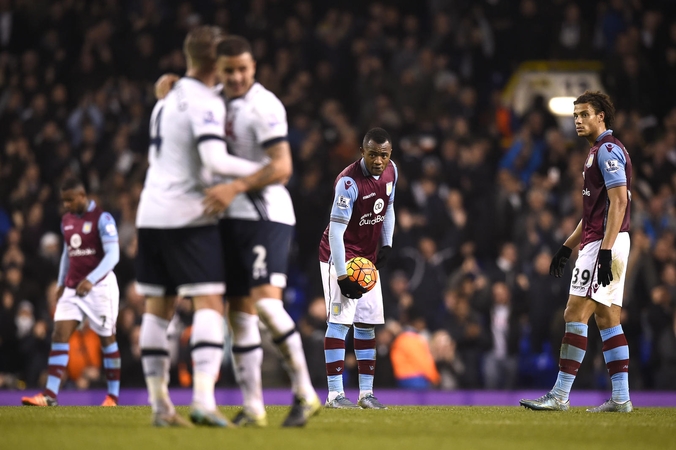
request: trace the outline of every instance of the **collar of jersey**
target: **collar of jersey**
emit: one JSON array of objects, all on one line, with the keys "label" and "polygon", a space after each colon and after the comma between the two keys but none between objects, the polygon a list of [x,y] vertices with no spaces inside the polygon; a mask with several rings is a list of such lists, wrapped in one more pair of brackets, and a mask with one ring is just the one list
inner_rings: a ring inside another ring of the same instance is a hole
[{"label": "collar of jersey", "polygon": [[597,137],[595,142],[597,142],[602,139],[606,136],[613,133],[613,131],[612,129],[608,129],[602,133]]},{"label": "collar of jersey", "polygon": [[253,91],[256,86],[260,84],[256,81],[254,81],[254,82],[247,92],[240,96],[236,97],[229,98],[225,96],[225,92],[223,90],[223,94],[227,102],[245,98],[249,93]]},{"label": "collar of jersey", "polygon": [[368,170],[365,165],[364,158],[360,159],[360,166],[364,175],[365,176],[369,177],[368,176],[372,177],[377,180],[379,180],[380,176],[378,176],[371,174]]}]

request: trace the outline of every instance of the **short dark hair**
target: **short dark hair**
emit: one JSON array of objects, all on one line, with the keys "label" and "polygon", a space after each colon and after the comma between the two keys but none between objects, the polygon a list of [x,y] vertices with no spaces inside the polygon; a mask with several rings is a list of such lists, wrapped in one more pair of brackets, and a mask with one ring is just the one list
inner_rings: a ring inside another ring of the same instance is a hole
[{"label": "short dark hair", "polygon": [[381,128],[371,128],[365,135],[363,139],[362,146],[364,149],[370,140],[374,141],[377,144],[383,144],[387,142],[392,143],[392,139],[387,131]]},{"label": "short dark hair", "polygon": [[61,186],[61,191],[65,191],[73,189],[82,188],[86,192],[85,186],[81,179],[74,177],[68,177],[62,181]]},{"label": "short dark hair", "polygon": [[199,26],[188,33],[185,39],[183,48],[185,56],[199,69],[209,70],[213,68],[217,57],[216,52],[216,47],[223,37],[223,32],[219,27],[213,26]]},{"label": "short dark hair", "polygon": [[606,129],[610,129],[614,123],[615,113],[615,108],[609,96],[599,91],[594,92],[586,91],[573,102],[574,105],[587,103],[591,105],[597,115],[598,114],[604,111],[604,121]]},{"label": "short dark hair", "polygon": [[236,35],[229,35],[220,42],[217,47],[217,52],[218,56],[237,56],[246,53],[253,54],[252,48],[250,42],[244,37]]}]

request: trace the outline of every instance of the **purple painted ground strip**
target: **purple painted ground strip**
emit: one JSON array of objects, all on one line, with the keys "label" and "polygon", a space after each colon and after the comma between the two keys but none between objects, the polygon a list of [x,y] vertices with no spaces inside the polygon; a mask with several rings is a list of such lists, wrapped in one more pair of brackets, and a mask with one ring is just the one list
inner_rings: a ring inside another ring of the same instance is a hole
[{"label": "purple painted ground strip", "polygon": [[[461,406],[517,406],[520,398],[536,398],[542,395],[544,391],[418,391],[396,390],[377,390],[375,394],[381,402],[387,405],[414,405],[427,406],[438,405]],[[646,392],[631,392],[632,403],[638,407],[676,407],[676,392],[644,391]],[[105,390],[74,391],[66,390],[59,394],[59,404],[65,406],[87,406],[100,404],[106,395]],[[571,396],[571,406],[596,406],[604,402],[609,396],[609,392],[601,391],[572,391]],[[147,405],[147,393],[145,389],[121,389],[120,405]],[[266,405],[290,405],[292,398],[290,390],[279,389],[267,389],[263,392]],[[219,405],[241,405],[241,395],[239,389],[216,389],[216,398]],[[0,406],[13,406],[20,405],[22,396],[32,395],[39,391],[0,391]],[[189,405],[192,398],[191,389],[171,389],[171,397],[176,405]],[[346,395],[353,400],[357,400],[358,391],[347,390]],[[326,395],[322,392],[318,392],[321,399]]]}]

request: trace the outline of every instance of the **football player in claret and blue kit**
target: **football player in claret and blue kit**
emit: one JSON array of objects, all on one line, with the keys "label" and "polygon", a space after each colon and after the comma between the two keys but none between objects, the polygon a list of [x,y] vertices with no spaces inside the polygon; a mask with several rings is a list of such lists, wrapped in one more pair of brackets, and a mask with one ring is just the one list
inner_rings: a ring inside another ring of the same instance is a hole
[{"label": "football player in claret and blue kit", "polygon": [[550,275],[561,277],[573,249],[579,245],[579,254],[573,270],[567,306],[564,313],[565,333],[561,347],[558,376],[552,391],[537,399],[519,401],[522,406],[535,410],[569,410],[569,392],[586,353],[588,322],[593,313],[603,341],[603,353],[612,386],[612,397],[600,406],[586,410],[590,412],[631,412],[633,407],[629,397],[628,375],[629,359],[629,348],[620,320],[630,243],[629,237],[632,164],[627,150],[613,134],[614,107],[608,96],[599,92],[588,92],[574,100],[574,119],[578,136],[586,138],[591,147],[583,169],[583,216],[577,227],[554,256],[550,266]]},{"label": "football player in claret and blue kit", "polygon": [[103,361],[108,387],[108,394],[101,406],[117,406],[119,393],[121,360],[115,333],[119,304],[119,289],[113,269],[119,260],[119,248],[116,224],[112,216],[100,208],[95,201],[89,199],[82,182],[74,178],[64,180],[61,189],[61,196],[66,213],[63,217],[61,227],[64,239],[64,245],[57,284],[57,302],[54,318],[55,323],[48,363],[48,378],[44,392],[31,397],[22,397],[22,404],[34,406],[55,406],[61,382],[69,360],[69,339],[80,323],[87,317],[91,329],[100,336],[104,357]]},{"label": "football player in claret and blue kit", "polygon": [[[326,306],[328,327],[325,338],[325,354],[329,391],[325,406],[331,408],[350,408],[385,409],[373,394],[373,382],[376,360],[375,325],[384,323],[382,291],[379,276],[374,287],[368,290],[357,282],[348,278],[346,262],[355,257],[363,257],[375,263],[376,267],[382,267],[391,249],[395,221],[394,208],[395,187],[397,180],[397,166],[391,161],[392,141],[388,133],[379,127],[368,131],[363,140],[360,159],[346,168],[338,175],[334,187],[334,195],[329,224],[322,237],[319,250],[320,266]],[[354,346],[358,364],[360,396],[356,405],[344,395],[343,380],[346,336],[351,325],[354,325]]]}]

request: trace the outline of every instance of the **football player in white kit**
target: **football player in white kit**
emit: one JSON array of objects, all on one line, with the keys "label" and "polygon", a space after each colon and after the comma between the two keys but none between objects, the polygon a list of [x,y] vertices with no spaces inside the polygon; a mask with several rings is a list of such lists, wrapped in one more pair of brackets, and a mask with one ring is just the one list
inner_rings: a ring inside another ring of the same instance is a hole
[{"label": "football player in white kit", "polygon": [[[227,112],[226,137],[228,148],[233,154],[266,165],[252,176],[236,179],[221,179],[230,183],[216,185],[207,191],[206,208],[209,213],[225,212],[219,223],[225,266],[230,323],[233,333],[233,353],[238,381],[243,393],[243,409],[232,421],[239,426],[267,426],[267,418],[263,403],[260,367],[263,355],[258,325],[259,317],[271,332],[274,341],[284,358],[294,394],[293,406],[282,426],[303,426],[320,408],[321,404],[311,383],[300,336],[292,319],[283,307],[282,294],[285,287],[289,251],[295,223],[295,216],[290,196],[284,185],[292,173],[291,151],[287,139],[288,126],[284,106],[274,94],[255,81],[255,66],[250,43],[240,36],[228,36],[218,46],[218,73],[224,88]],[[156,96],[161,99],[170,90],[176,79],[173,75],[163,75],[156,84]]]},{"label": "football player in white kit", "polygon": [[218,28],[203,26],[192,30],[185,39],[184,46],[188,69],[185,77],[177,81],[173,90],[155,105],[150,124],[149,166],[137,213],[138,251],[136,263],[139,292],[145,296],[146,308],[141,327],[140,340],[143,367],[153,413],[153,424],[157,426],[191,426],[175,410],[168,393],[169,367],[167,328],[172,317],[177,296],[192,297],[195,310],[191,342],[194,371],[193,400],[190,416],[193,423],[223,427],[229,423],[217,410],[214,395],[214,385],[219,373],[223,353],[224,331],[222,294],[225,290],[217,219],[204,213],[204,190],[207,185],[202,176],[203,169],[224,175],[243,176],[256,172],[263,165],[227,155],[224,136],[225,106],[220,94],[213,88],[216,84],[216,46],[223,36]]},{"label": "football player in white kit", "polygon": [[[270,331],[274,341],[284,358],[294,394],[293,406],[282,426],[303,426],[319,409],[321,404],[311,383],[300,336],[293,320],[284,308],[282,300],[283,290],[286,286],[288,258],[295,225],[295,215],[290,195],[284,185],[291,176],[293,167],[290,147],[287,139],[288,127],[285,108],[277,97],[255,80],[255,63],[249,42],[240,36],[228,36],[218,46],[218,72],[224,85],[227,111],[226,138],[229,149],[234,155],[266,165],[263,169],[250,176],[232,181],[240,193],[234,199],[219,222],[224,257],[228,300],[230,304],[229,318],[233,333],[233,354],[244,399],[244,409],[232,421],[239,425],[264,426],[267,422],[263,403],[260,368],[263,355],[258,324],[259,318]],[[218,210],[229,201],[233,186],[221,183],[207,191],[207,206]]]}]

